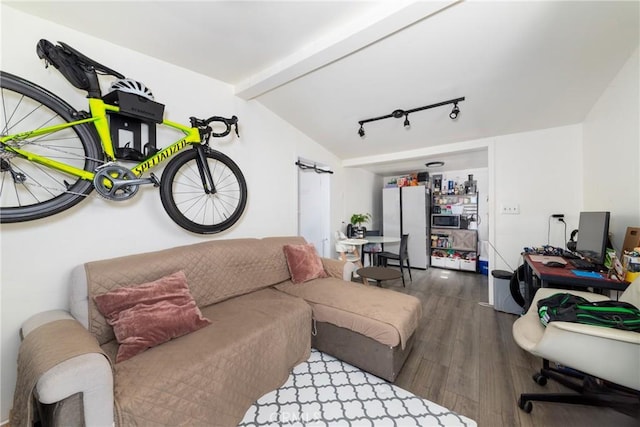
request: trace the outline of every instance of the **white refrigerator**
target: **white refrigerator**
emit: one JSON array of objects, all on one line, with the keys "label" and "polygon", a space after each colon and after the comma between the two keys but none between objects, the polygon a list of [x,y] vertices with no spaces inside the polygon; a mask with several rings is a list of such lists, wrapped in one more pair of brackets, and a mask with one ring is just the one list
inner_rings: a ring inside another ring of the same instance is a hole
[{"label": "white refrigerator", "polygon": [[[426,186],[415,186],[383,188],[383,235],[399,237],[403,234],[409,234],[408,247],[409,258],[412,268],[425,269],[429,267],[428,245],[430,241],[429,226],[430,194]],[[399,244],[385,244],[385,251],[399,252]]]}]

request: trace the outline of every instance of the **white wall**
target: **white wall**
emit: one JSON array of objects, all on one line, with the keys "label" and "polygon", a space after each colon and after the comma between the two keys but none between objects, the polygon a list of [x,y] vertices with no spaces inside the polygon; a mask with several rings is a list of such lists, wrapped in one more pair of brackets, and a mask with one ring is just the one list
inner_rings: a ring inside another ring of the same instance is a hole
[{"label": "white wall", "polygon": [[[167,105],[165,117],[187,124],[190,114],[201,117],[236,114],[240,120],[240,139],[232,137],[212,142],[213,147],[227,154],[238,163],[248,182],[249,198],[245,214],[236,226],[221,234],[210,236],[195,235],[185,231],[172,222],[162,208],[157,189],[144,186],[135,198],[124,203],[110,202],[97,197],[89,198],[70,210],[50,218],[19,224],[6,224],[1,227],[1,364],[1,403],[0,420],[7,420],[15,382],[20,323],[40,311],[67,307],[66,281],[72,267],[83,262],[207,240],[297,234],[297,168],[294,164],[298,157],[313,159],[330,166],[336,172],[332,177],[332,228],[337,228],[344,216],[344,173],[337,158],[313,141],[256,102],[246,102],[234,96],[231,87],[223,83],[71,30],[48,21],[30,16],[2,4],[0,11],[2,20],[2,70],[19,75],[45,87],[66,99],[78,109],[87,109],[84,93],[76,90],[52,67],[46,69],[35,53],[36,42],[41,38],[64,41],[96,60],[146,84],[153,90],[156,100]],[[160,134],[158,140],[166,142],[178,138],[175,134]]]},{"label": "white wall", "polygon": [[[514,270],[521,262],[520,255],[524,247],[539,246],[547,244],[563,247],[566,240],[564,236],[564,227],[555,220],[549,220],[550,214],[563,213],[569,226],[567,232],[577,227],[577,218],[582,202],[582,169],[580,160],[582,149],[582,125],[573,125],[536,131],[502,136],[494,138],[493,147],[490,151],[489,170],[493,174],[494,188],[493,200],[490,200],[490,218],[491,242],[506,261],[508,266],[495,254],[490,259],[490,269]],[[519,206],[520,214],[512,215],[499,213],[499,206],[504,203],[514,203]]]},{"label": "white wall", "polygon": [[382,224],[382,196],[381,189],[383,185],[382,177],[376,175],[363,169],[345,168],[345,190],[344,211],[342,214],[343,230],[350,221],[351,216],[356,213],[369,213],[373,216],[371,222],[363,225],[370,230],[381,230]]},{"label": "white wall", "polygon": [[614,247],[619,251],[621,249],[627,226],[640,226],[640,85],[638,77],[640,73],[638,49],[636,50],[616,76],[593,107],[584,123],[584,145],[582,158],[584,174],[584,209],[593,211],[606,210],[611,211],[610,230]]}]

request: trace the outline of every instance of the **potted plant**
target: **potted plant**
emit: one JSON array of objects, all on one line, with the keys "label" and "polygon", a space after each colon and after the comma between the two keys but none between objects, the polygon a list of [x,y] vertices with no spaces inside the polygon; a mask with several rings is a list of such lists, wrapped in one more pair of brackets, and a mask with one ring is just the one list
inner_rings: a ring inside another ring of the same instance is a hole
[{"label": "potted plant", "polygon": [[366,228],[362,224],[369,222],[372,218],[370,213],[363,214],[353,214],[350,220],[351,224],[355,226],[353,229],[356,237],[361,238],[365,238]]}]

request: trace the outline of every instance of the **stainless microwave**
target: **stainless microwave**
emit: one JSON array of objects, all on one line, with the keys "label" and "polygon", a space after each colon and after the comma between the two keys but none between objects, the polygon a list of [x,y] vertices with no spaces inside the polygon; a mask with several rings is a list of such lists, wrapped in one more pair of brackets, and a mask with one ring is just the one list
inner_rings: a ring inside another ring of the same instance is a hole
[{"label": "stainless microwave", "polygon": [[443,214],[431,214],[431,226],[434,228],[461,228],[461,215]]}]

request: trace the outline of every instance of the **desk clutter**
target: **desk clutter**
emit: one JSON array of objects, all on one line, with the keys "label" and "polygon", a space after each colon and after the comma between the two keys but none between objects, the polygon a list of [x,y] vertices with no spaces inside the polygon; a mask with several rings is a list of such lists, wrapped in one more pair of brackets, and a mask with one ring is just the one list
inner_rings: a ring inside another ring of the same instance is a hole
[{"label": "desk clutter", "polygon": [[625,237],[622,248],[622,267],[624,270],[625,280],[631,282],[640,276],[640,227],[627,227]]},{"label": "desk clutter", "polygon": [[540,255],[549,256],[556,256],[563,257],[566,255],[576,256],[573,253],[562,248],[555,247],[550,245],[544,245],[537,247],[525,247],[522,251],[526,254]]},{"label": "desk clutter", "polygon": [[[561,248],[555,247],[548,245],[537,247],[525,247],[523,252],[530,256],[531,260],[535,262],[539,262],[548,267],[556,267],[560,268],[564,267],[571,268],[573,273],[578,276],[595,278],[597,277],[614,279],[627,282],[631,282],[640,276],[640,246],[626,249],[623,249],[622,257],[618,258],[615,249],[608,248],[605,260],[604,265],[598,265],[582,259],[574,253]],[[594,274],[588,274],[584,272],[590,272]],[[603,274],[598,273],[599,270]]]},{"label": "desk clutter", "polygon": [[[539,247],[525,247],[523,252],[530,256],[531,260],[535,262],[539,262],[546,266],[559,268],[566,267],[571,268],[573,273],[578,276],[584,277],[601,278],[611,278],[622,281],[630,281],[625,278],[625,270],[616,255],[615,250],[609,248],[605,258],[605,262],[601,265],[582,258],[576,253],[560,248],[547,245]],[[595,274],[583,274],[583,272],[592,272]],[[597,273],[602,271],[604,275]]]},{"label": "desk clutter", "polygon": [[575,270],[571,270],[573,274],[579,277],[592,278],[599,279],[603,279],[606,277],[601,273],[600,273],[593,271],[588,271],[573,269]]},{"label": "desk clutter", "polygon": [[640,276],[640,246],[631,251],[626,251],[623,255],[622,267],[625,271],[625,281],[631,282]]}]

